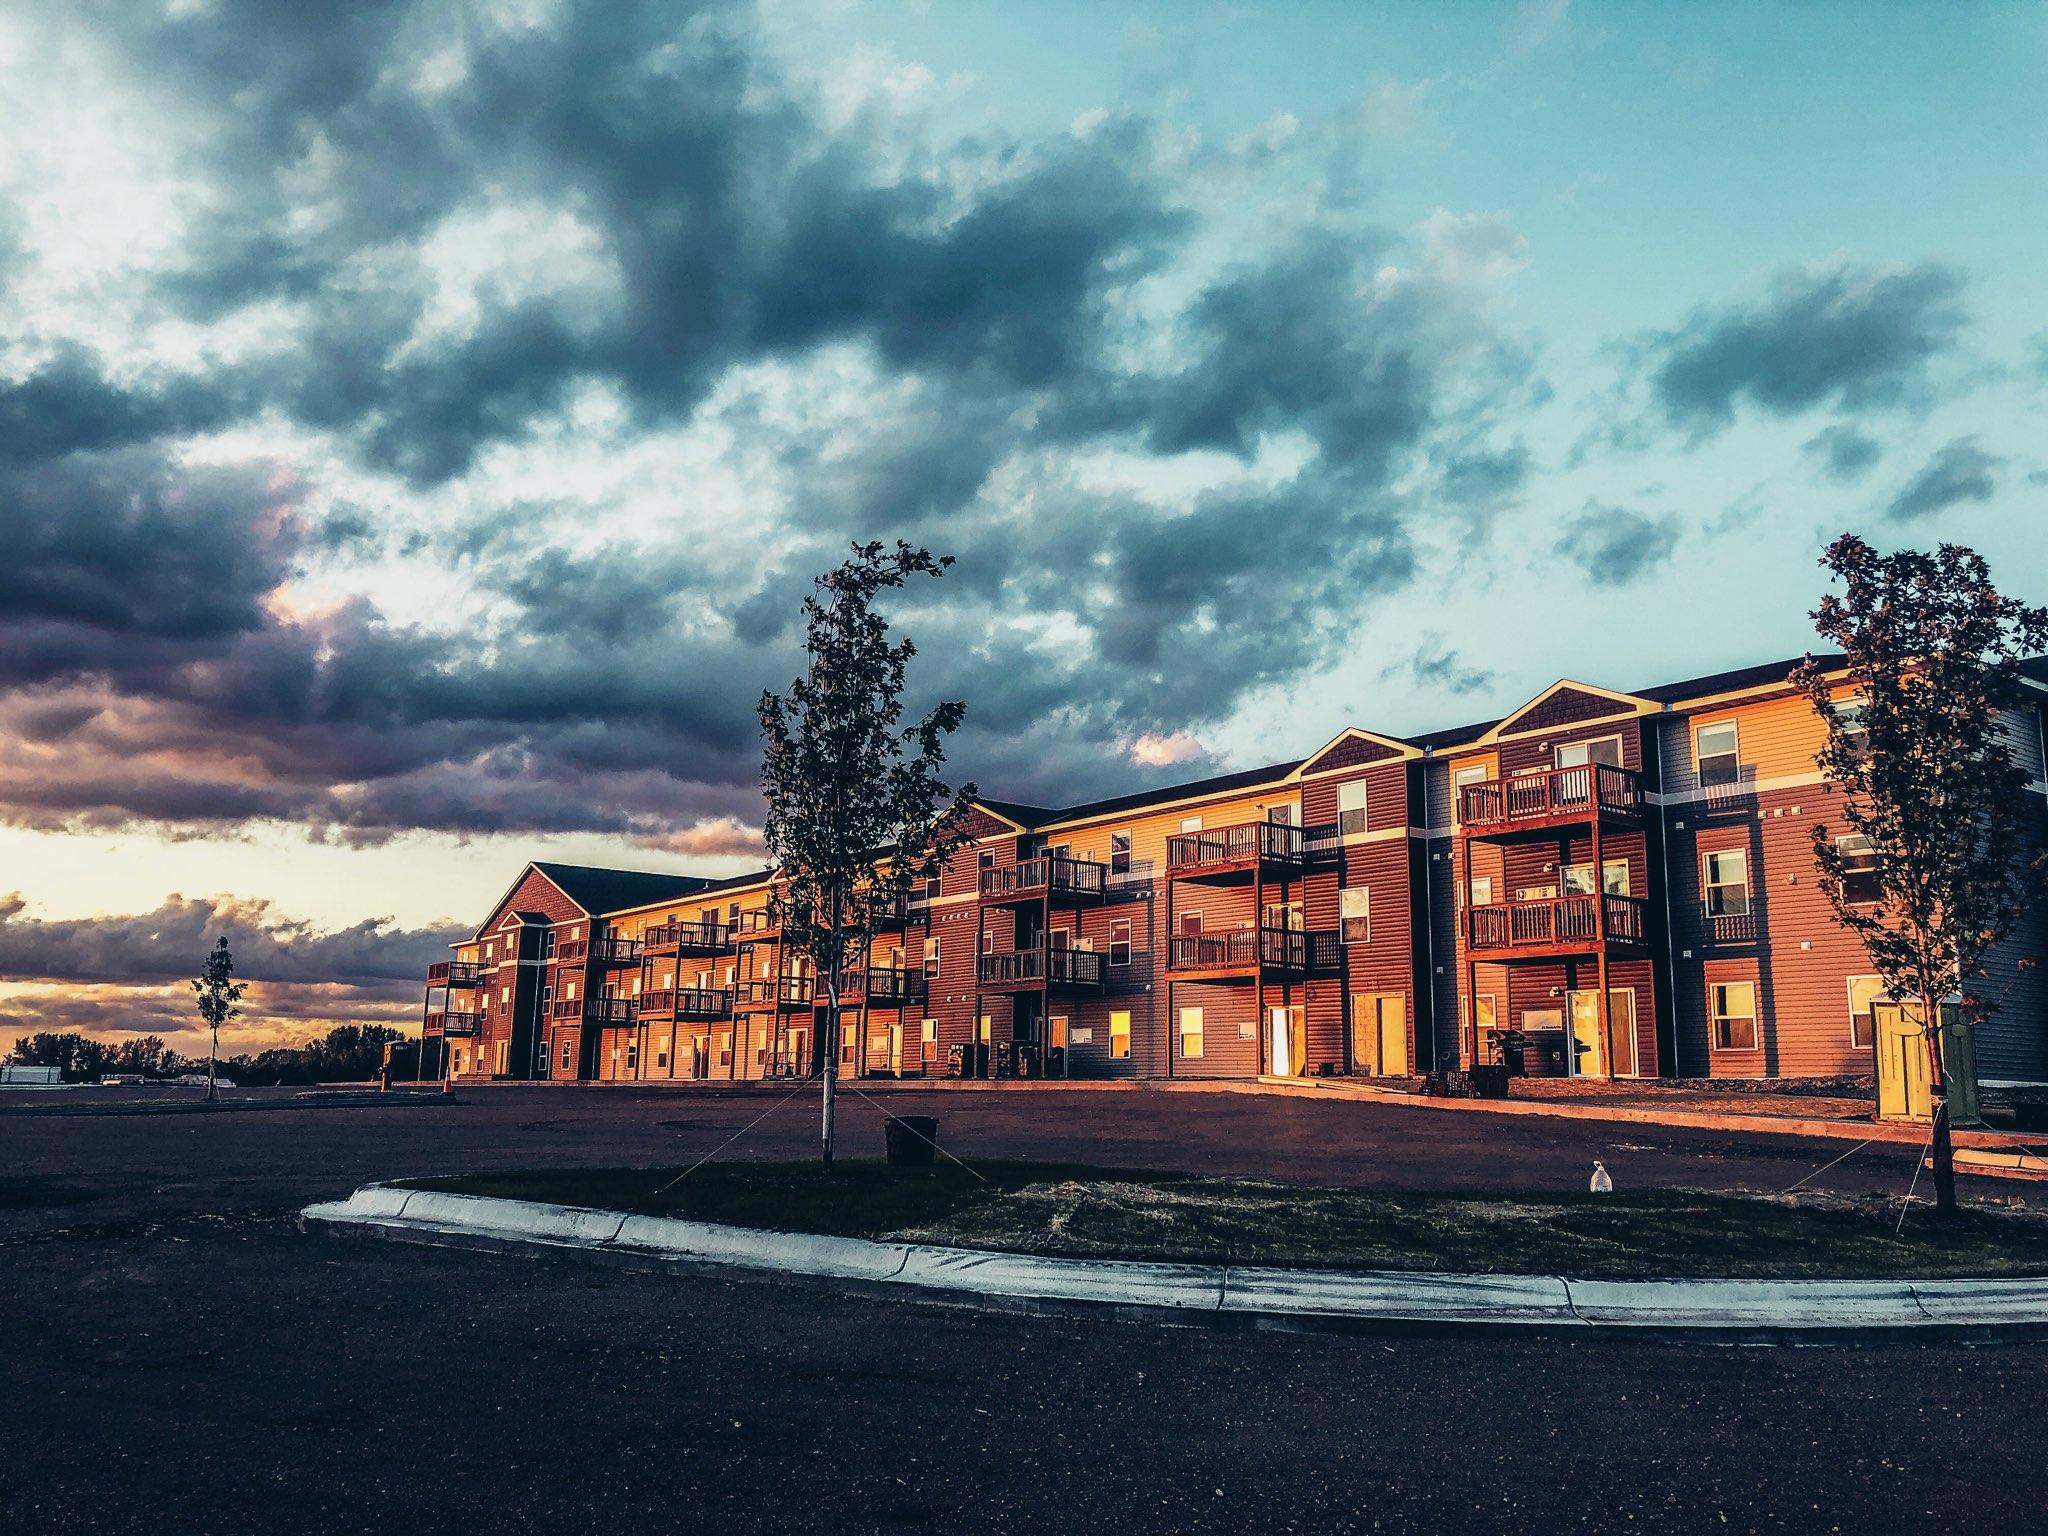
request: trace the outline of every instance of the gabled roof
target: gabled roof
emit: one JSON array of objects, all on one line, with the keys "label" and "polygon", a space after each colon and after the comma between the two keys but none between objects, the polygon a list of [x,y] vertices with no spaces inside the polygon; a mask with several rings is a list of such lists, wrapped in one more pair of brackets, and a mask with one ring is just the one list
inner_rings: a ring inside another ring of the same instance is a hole
[{"label": "gabled roof", "polygon": [[1259,785],[1284,783],[1301,765],[1303,760],[1296,760],[1162,787],[1062,808],[1048,813],[1039,825],[1059,824],[1120,812],[1225,794]]},{"label": "gabled roof", "polygon": [[705,877],[688,875],[536,862],[532,866],[586,913],[595,916],[611,910],[699,892],[714,882]]},{"label": "gabled roof", "polygon": [[[1571,679],[1560,679],[1505,717],[1481,737],[1489,742],[1585,722],[1656,713],[1659,705],[1641,695],[1628,694]],[[1584,713],[1573,713],[1587,705],[1612,707],[1595,707]]]},{"label": "gabled roof", "polygon": [[1009,821],[1021,831],[1053,818],[1056,813],[1050,808],[977,796],[971,803],[1003,820]]},{"label": "gabled roof", "polygon": [[1301,762],[1294,771],[1293,778],[1339,770],[1368,761],[1381,761],[1393,758],[1412,759],[1421,756],[1420,749],[1410,742],[1355,727],[1347,727]]}]

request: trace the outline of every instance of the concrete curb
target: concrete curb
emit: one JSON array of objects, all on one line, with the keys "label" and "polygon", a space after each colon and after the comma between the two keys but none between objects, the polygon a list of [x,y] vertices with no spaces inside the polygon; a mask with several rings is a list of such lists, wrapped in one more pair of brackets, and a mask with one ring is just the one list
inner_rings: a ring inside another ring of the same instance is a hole
[{"label": "concrete curb", "polygon": [[0,1117],[55,1117],[189,1115],[412,1107],[463,1103],[459,1097],[436,1092],[398,1091],[389,1094],[367,1091],[263,1099],[215,1101],[133,1100],[94,1104],[82,1101],[45,1104],[0,1103]]},{"label": "concrete curb", "polygon": [[1736,1343],[1851,1342],[1883,1337],[1962,1337],[1981,1341],[2048,1336],[2048,1278],[1927,1281],[1580,1280],[1561,1276],[1348,1272],[1068,1259],[742,1228],[680,1219],[372,1185],[341,1201],[311,1205],[300,1213],[304,1226],[431,1245],[562,1252],[669,1272],[749,1270],[844,1290],[1014,1311],[1108,1315],[1162,1323],[1307,1331],[1466,1332],[1514,1329]]}]

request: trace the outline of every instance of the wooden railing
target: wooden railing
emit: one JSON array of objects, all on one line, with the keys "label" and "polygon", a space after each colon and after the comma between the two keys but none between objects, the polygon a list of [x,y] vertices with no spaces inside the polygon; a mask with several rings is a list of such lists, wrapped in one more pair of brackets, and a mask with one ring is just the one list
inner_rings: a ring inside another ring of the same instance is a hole
[{"label": "wooden railing", "polygon": [[721,988],[664,988],[646,991],[634,1000],[636,1017],[670,1017],[713,1020],[730,1017],[732,1003],[731,992]]},{"label": "wooden railing", "polygon": [[1458,817],[1461,827],[1474,830],[1586,817],[1601,812],[1635,812],[1641,805],[1640,776],[1632,770],[1596,763],[1512,775],[1459,787]]},{"label": "wooden railing", "polygon": [[639,940],[618,936],[609,936],[591,942],[590,956],[593,963],[601,967],[612,968],[638,964],[641,958],[641,946]]},{"label": "wooden railing", "polygon": [[735,997],[735,1005],[756,1008],[809,1006],[817,995],[812,977],[787,975],[780,978],[756,978],[740,982]]},{"label": "wooden railing", "polygon": [[481,1013],[472,1011],[445,1011],[428,1014],[426,1022],[427,1033],[439,1033],[445,1036],[474,1036],[480,1033],[482,1018]]},{"label": "wooden railing", "polygon": [[1170,936],[1167,962],[1172,971],[1261,969],[1295,971],[1336,969],[1341,962],[1341,946],[1336,932],[1265,927],[1212,934]]},{"label": "wooden railing", "polygon": [[1466,913],[1468,943],[1474,951],[1505,950],[1526,947],[1594,946],[1601,940],[1603,915],[1606,941],[1639,944],[1644,939],[1646,902],[1629,896],[1577,894],[1562,897],[1475,906]]},{"label": "wooden railing", "polygon": [[562,941],[556,945],[552,958],[557,962],[563,964],[579,964],[585,961],[590,952],[590,941],[583,939]]},{"label": "wooden railing", "polygon": [[468,961],[453,961],[430,964],[427,973],[427,987],[466,987],[479,985],[481,981],[481,968],[477,963]]},{"label": "wooden railing", "polygon": [[927,994],[926,978],[921,968],[893,967],[873,967],[866,972],[865,993],[868,1004],[875,1006],[909,1006],[922,1004]]},{"label": "wooden railing", "polygon": [[1107,865],[1062,855],[1046,855],[1025,859],[1010,867],[993,867],[980,871],[980,894],[986,900],[1003,900],[1046,892],[1054,899],[1102,899],[1108,885]]},{"label": "wooden railing", "polygon": [[1106,958],[1101,952],[1064,948],[989,954],[978,957],[978,978],[982,983],[992,985],[1045,983],[1050,985],[1084,987],[1102,987],[1106,974]]},{"label": "wooden railing", "polygon": [[643,932],[641,941],[644,953],[686,952],[691,953],[716,953],[731,947],[732,937],[728,927],[716,921],[680,921],[652,926]]},{"label": "wooden railing", "polygon": [[1167,839],[1167,863],[1170,877],[1207,869],[1235,869],[1255,862],[1293,866],[1306,862],[1306,837],[1303,829],[1288,823],[1261,821],[1214,829],[1174,834]]},{"label": "wooden railing", "polygon": [[602,1026],[627,1024],[633,1021],[633,1004],[629,998],[590,997],[583,999],[567,999],[554,1002],[551,1009],[551,1017],[558,1020],[581,1018],[586,1023]]},{"label": "wooden railing", "polygon": [[779,916],[770,909],[760,909],[740,913],[730,929],[732,936],[737,940],[754,940],[770,938],[779,933],[781,925]]},{"label": "wooden railing", "polygon": [[1714,945],[1738,946],[1757,943],[1764,930],[1762,914],[1753,898],[1749,910],[1739,913],[1704,913],[1704,933],[1707,943]]}]

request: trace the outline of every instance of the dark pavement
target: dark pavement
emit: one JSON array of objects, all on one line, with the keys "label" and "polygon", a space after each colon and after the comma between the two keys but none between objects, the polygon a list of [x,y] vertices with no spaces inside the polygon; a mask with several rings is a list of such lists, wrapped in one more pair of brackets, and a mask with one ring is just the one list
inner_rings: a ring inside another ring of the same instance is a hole
[{"label": "dark pavement", "polygon": [[[1702,1530],[2048,1530],[2040,1470],[2048,1444],[2048,1346],[1747,1349],[1552,1340],[1300,1337],[989,1315],[736,1280],[675,1279],[576,1264],[300,1234],[289,1211],[372,1177],[489,1166],[666,1161],[704,1153],[771,1102],[762,1096],[473,1089],[466,1104],[199,1116],[0,1118],[0,1317],[0,1531],[325,1531]],[[1046,1093],[942,1097],[943,1138],[960,1149],[1401,1187],[1573,1187],[1596,1154],[1634,1182],[1778,1188],[1843,1150],[1842,1144],[1740,1143],[1694,1133],[1240,1096]],[[736,1146],[760,1155],[807,1150],[816,1116],[806,1096]],[[1895,1187],[1905,1172],[1895,1146],[1827,1176],[1837,1188]],[[850,1140],[877,1145],[877,1111],[854,1101]],[[935,1095],[896,1092],[885,1103],[925,1109]]]}]

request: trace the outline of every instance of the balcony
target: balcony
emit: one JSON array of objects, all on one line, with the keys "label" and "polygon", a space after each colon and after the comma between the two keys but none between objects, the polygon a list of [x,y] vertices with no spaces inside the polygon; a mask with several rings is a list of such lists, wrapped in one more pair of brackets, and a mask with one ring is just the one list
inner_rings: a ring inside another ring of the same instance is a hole
[{"label": "balcony", "polygon": [[482,983],[481,967],[473,961],[436,962],[427,968],[427,986],[431,988],[464,988],[477,986]]},{"label": "balcony", "polygon": [[558,1000],[551,1005],[550,1017],[559,1022],[573,1022],[580,1019],[584,1024],[595,1027],[623,1026],[634,1022],[633,1002],[627,998],[591,997],[583,999]]},{"label": "balcony", "polygon": [[1020,860],[1015,866],[986,868],[980,871],[980,894],[983,902],[1000,905],[1028,903],[1046,899],[1056,906],[1068,907],[1100,903],[1106,896],[1109,872],[1105,864],[1061,855],[1047,855]]},{"label": "balcony", "polygon": [[1289,823],[1261,821],[1214,829],[1171,835],[1166,842],[1169,879],[1223,881],[1246,879],[1261,871],[1289,878],[1300,875],[1308,865],[1308,845],[1305,830]]},{"label": "balcony", "polygon": [[912,896],[906,893],[891,899],[878,901],[874,907],[872,929],[877,932],[889,932],[901,930],[914,922],[924,921],[928,911],[928,904],[919,907]]},{"label": "balcony", "polygon": [[866,971],[865,996],[869,1007],[897,1008],[909,1006],[922,1006],[927,996],[927,979],[921,968],[875,967]]},{"label": "balcony", "polygon": [[730,1018],[732,1011],[732,994],[723,988],[695,988],[665,989],[648,990],[634,1000],[635,1019],[675,1019],[695,1021],[715,1021]]},{"label": "balcony", "polygon": [[781,922],[778,914],[768,908],[740,913],[730,929],[733,941],[740,944],[770,942],[780,938]]},{"label": "balcony", "polygon": [[683,922],[679,921],[654,926],[644,931],[640,939],[642,954],[649,955],[715,956],[733,948],[732,931],[724,924],[714,921]]},{"label": "balcony", "polygon": [[426,1033],[452,1037],[475,1036],[480,1034],[482,1022],[482,1013],[472,1011],[447,1011],[431,1013],[426,1016]]},{"label": "balcony", "polygon": [[1078,992],[1102,992],[1107,976],[1106,956],[1099,952],[1066,948],[987,954],[978,957],[977,985],[989,991],[1019,991],[1048,990]]},{"label": "balcony", "polygon": [[1476,906],[1466,912],[1466,938],[1474,957],[1495,959],[1532,958],[1597,952],[1603,937],[1609,945],[1641,946],[1644,942],[1646,902],[1629,896],[1580,894],[1553,898]]},{"label": "balcony", "polygon": [[1343,952],[1336,931],[1308,931],[1267,927],[1216,934],[1172,936],[1168,941],[1168,971],[1183,976],[1244,977],[1265,973],[1294,976],[1340,969]]},{"label": "balcony", "polygon": [[581,939],[560,942],[555,947],[551,957],[555,963],[566,965],[581,965],[588,959],[590,948],[590,941]]},{"label": "balcony", "polygon": [[1494,836],[1588,823],[1595,816],[1631,821],[1641,810],[1640,776],[1632,770],[1596,763],[1513,775],[1459,787],[1458,818],[1461,830],[1471,836]]},{"label": "balcony", "polygon": [[815,989],[812,977],[790,975],[779,978],[757,978],[738,982],[731,1007],[737,1012],[784,1012],[810,1009],[815,1003]]}]

